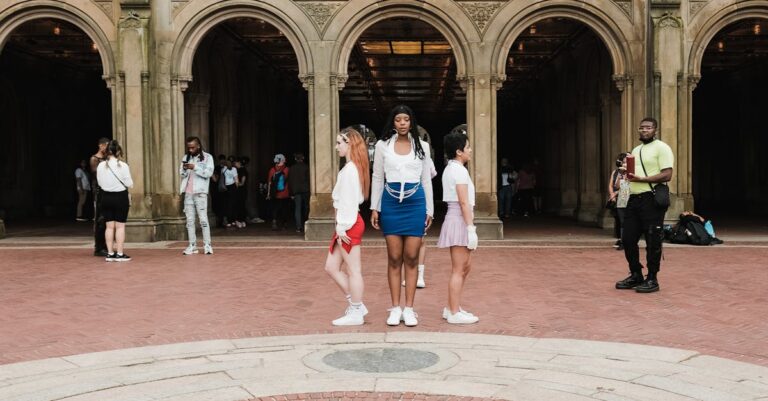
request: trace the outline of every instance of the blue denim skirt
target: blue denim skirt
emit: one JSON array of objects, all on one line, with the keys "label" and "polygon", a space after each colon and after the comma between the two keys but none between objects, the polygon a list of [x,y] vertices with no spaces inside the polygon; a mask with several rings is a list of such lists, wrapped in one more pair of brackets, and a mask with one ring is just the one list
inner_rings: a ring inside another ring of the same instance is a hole
[{"label": "blue denim skirt", "polygon": [[379,221],[383,234],[388,235],[411,236],[422,237],[425,233],[426,209],[426,200],[423,188],[419,183],[405,183],[404,188],[404,192],[408,192],[418,186],[415,192],[411,195],[405,198],[400,203],[399,194],[402,183],[396,183],[388,182],[384,184],[389,187],[389,191],[385,188],[382,195],[381,210]]}]

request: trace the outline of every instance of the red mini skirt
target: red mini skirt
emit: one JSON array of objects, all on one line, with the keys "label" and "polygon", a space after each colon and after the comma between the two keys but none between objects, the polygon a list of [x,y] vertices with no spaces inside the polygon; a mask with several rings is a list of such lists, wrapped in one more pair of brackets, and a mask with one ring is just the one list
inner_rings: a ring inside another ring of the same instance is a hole
[{"label": "red mini skirt", "polygon": [[[342,242],[341,243],[342,248],[348,253],[349,253],[354,245],[360,245],[362,241],[362,237],[365,230],[365,225],[363,220],[360,214],[358,212],[357,220],[353,226],[345,232],[351,240],[349,244]],[[330,245],[329,249],[329,253],[333,253],[335,244],[337,243],[338,237],[335,231],[334,231]]]}]

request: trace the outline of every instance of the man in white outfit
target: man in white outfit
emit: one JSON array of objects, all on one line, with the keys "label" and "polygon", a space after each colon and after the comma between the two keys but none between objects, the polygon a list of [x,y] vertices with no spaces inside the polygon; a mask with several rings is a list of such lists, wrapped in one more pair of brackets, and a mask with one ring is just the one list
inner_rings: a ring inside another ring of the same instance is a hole
[{"label": "man in white outfit", "polygon": [[209,222],[207,213],[209,181],[214,171],[214,161],[212,155],[204,152],[199,137],[187,137],[186,142],[187,151],[183,158],[180,169],[181,181],[180,194],[184,195],[184,209],[189,240],[189,245],[183,252],[184,256],[198,253],[196,238],[195,213],[199,218],[203,234],[204,253],[208,255],[213,254]]}]

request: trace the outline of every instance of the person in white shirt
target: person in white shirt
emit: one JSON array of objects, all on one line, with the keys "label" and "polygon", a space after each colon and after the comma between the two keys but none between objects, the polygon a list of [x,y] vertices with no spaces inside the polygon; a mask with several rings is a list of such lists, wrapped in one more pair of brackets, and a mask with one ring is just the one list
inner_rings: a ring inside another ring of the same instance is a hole
[{"label": "person in white shirt", "polygon": [[234,165],[235,160],[234,156],[230,156],[221,170],[221,179],[223,179],[226,190],[224,199],[225,206],[226,227],[236,227],[237,189],[239,185],[239,180],[237,168]]},{"label": "person in white shirt", "polygon": [[108,253],[106,261],[110,262],[115,261],[119,262],[130,261],[130,257],[124,253],[125,227],[130,206],[130,201],[128,189],[132,187],[133,183],[128,164],[120,160],[123,154],[122,148],[116,140],[111,140],[107,147],[107,159],[99,163],[97,170],[97,179],[102,192],[101,206],[106,225],[105,239]]},{"label": "person in white shirt", "polygon": [[80,222],[87,221],[87,220],[83,215],[83,208],[85,204],[88,193],[91,191],[90,181],[87,173],[86,172],[87,164],[85,160],[81,160],[75,172],[76,189],[78,193],[77,213],[76,220]]},{"label": "person in white shirt", "polygon": [[[408,326],[418,325],[417,315],[413,308],[415,297],[418,272],[417,268],[419,249],[422,243],[422,237],[431,224],[433,217],[433,205],[429,145],[413,134],[418,126],[413,112],[408,106],[400,105],[394,108],[390,114],[381,138],[377,143],[374,155],[373,172],[371,187],[371,222],[374,228],[383,232],[387,244],[388,264],[388,281],[392,304],[387,321],[387,325],[396,326],[402,321]],[[400,307],[401,277],[401,267],[404,267],[406,284],[405,307]]]},{"label": "person in white shirt", "polygon": [[208,255],[213,254],[210,229],[207,212],[210,179],[214,171],[213,156],[203,151],[199,137],[187,137],[186,142],[187,151],[181,163],[180,172],[181,179],[180,194],[184,195],[184,211],[188,233],[189,245],[183,252],[184,256],[198,253],[196,238],[195,215],[199,217],[200,224],[203,235],[204,253]]},{"label": "person in white shirt", "polygon": [[443,309],[443,318],[453,324],[469,324],[477,322],[479,318],[461,308],[461,300],[462,290],[471,267],[471,251],[478,247],[478,238],[473,221],[474,217],[473,208],[475,204],[475,189],[468,171],[464,165],[470,160],[472,151],[468,137],[463,132],[454,131],[444,137],[444,148],[446,155],[450,159],[442,174],[443,199],[448,205],[448,210],[443,224],[438,242],[438,248],[450,248],[452,271],[448,292],[448,299],[449,307]]},{"label": "person in white shirt", "polygon": [[[363,220],[359,213],[359,205],[363,203],[368,196],[370,184],[367,146],[361,134],[352,128],[346,128],[336,137],[336,149],[340,157],[345,159],[346,163],[339,173],[332,193],[333,205],[335,209],[335,227],[324,269],[333,279],[345,295],[349,304],[344,315],[331,323],[336,326],[362,325],[368,311],[362,301],[364,286],[361,270],[361,251],[360,246],[365,227]],[[346,271],[342,271],[341,267],[344,262],[347,266]]]}]

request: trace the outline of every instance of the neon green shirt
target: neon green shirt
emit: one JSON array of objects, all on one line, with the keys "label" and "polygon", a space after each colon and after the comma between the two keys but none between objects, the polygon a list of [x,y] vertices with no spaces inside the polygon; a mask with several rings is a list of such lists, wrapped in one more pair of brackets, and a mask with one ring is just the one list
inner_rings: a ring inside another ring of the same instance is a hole
[{"label": "neon green shirt", "polygon": [[[674,156],[670,147],[665,143],[657,139],[652,142],[639,145],[633,149],[631,153],[635,158],[635,170],[634,175],[640,177],[645,177],[657,175],[664,169],[673,168],[674,160]],[[646,192],[651,191],[651,186],[645,182],[632,182],[630,186],[630,194],[640,194]],[[640,158],[640,152],[641,148],[643,157],[642,164]],[[645,167],[645,173],[643,170],[643,163]],[[656,184],[650,184],[655,186]]]}]

